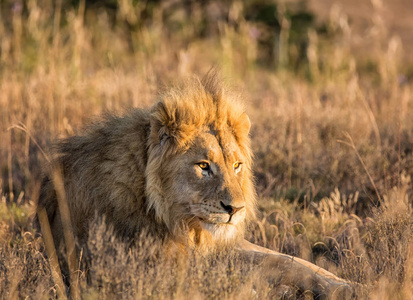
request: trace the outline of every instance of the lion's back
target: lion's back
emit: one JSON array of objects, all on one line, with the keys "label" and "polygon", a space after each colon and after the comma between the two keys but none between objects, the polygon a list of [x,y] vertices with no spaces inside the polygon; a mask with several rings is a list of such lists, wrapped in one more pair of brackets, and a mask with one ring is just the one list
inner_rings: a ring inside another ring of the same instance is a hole
[{"label": "lion's back", "polygon": [[[145,199],[145,172],[147,156],[147,139],[149,128],[149,111],[135,109],[124,117],[108,116],[102,121],[89,126],[81,135],[70,137],[61,141],[56,144],[54,154],[56,158],[51,166],[58,167],[63,176],[65,193],[70,212],[72,225],[75,235],[81,240],[86,240],[88,233],[88,224],[97,216],[105,216],[106,221],[111,224],[120,235],[127,236],[132,235],[144,225],[152,222],[150,214],[146,214]],[[38,207],[46,209],[54,238],[59,241],[63,237],[59,209],[54,184],[49,174],[44,180],[41,188]]]}]

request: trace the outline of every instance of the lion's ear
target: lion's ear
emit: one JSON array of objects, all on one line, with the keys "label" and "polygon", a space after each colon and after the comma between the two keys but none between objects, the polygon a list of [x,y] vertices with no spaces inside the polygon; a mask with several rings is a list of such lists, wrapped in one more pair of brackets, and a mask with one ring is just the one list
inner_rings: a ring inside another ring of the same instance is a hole
[{"label": "lion's ear", "polygon": [[240,145],[248,144],[249,142],[249,133],[251,125],[250,119],[249,118],[246,113],[242,113],[235,121],[236,122],[232,125],[235,136],[237,140]]},{"label": "lion's ear", "polygon": [[151,128],[150,139],[153,144],[159,144],[164,145],[167,140],[171,137],[171,127],[170,129],[171,123],[170,116],[169,116],[164,103],[158,102],[152,109],[150,116],[150,124]]},{"label": "lion's ear", "polygon": [[164,101],[160,102],[153,107],[150,118],[151,132],[150,141],[152,145],[159,144],[164,145],[166,144],[173,145],[179,148],[187,146],[193,135],[197,130],[199,126],[194,122],[193,117],[186,107],[181,103],[181,108],[174,102],[164,98]]}]

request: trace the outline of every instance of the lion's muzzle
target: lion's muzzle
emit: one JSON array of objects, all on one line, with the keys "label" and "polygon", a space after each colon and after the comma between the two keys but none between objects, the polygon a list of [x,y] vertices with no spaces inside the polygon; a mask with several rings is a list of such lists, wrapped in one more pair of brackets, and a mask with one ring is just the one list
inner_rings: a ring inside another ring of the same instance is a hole
[{"label": "lion's muzzle", "polygon": [[239,211],[243,208],[245,207],[243,206],[239,207],[235,207],[231,205],[225,205],[221,200],[220,203],[221,205],[227,213],[231,216],[238,212]]}]

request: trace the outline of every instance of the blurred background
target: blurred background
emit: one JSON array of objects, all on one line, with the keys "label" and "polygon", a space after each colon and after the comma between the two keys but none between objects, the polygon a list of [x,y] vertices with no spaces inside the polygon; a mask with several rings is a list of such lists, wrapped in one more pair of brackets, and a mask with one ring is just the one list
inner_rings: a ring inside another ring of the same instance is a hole
[{"label": "blurred background", "polygon": [[106,111],[121,113],[132,107],[146,107],[155,103],[160,91],[195,74],[201,76],[214,66],[220,67],[224,83],[242,95],[252,122],[252,144],[255,155],[254,169],[259,200],[259,219],[252,229],[250,239],[262,245],[318,262],[325,267],[332,266],[344,276],[360,282],[376,282],[381,278],[388,278],[388,293],[402,293],[413,277],[413,267],[408,258],[412,233],[413,113],[412,85],[413,75],[413,2],[408,0],[273,0],[219,1],[57,0],[3,1],[0,6],[0,219],[4,220],[3,237],[27,228],[27,217],[33,212],[41,180],[42,169],[53,140],[77,133],[85,125]]}]

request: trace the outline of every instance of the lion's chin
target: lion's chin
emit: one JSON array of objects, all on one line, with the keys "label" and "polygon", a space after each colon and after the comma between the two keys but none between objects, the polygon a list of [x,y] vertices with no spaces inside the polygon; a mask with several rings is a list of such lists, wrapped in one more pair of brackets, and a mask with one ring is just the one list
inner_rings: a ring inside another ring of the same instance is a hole
[{"label": "lion's chin", "polygon": [[238,235],[238,230],[236,226],[230,223],[213,223],[202,221],[200,223],[203,230],[207,231],[211,235],[213,239],[220,242],[227,243],[235,239]]}]

